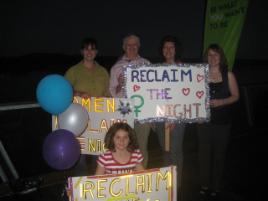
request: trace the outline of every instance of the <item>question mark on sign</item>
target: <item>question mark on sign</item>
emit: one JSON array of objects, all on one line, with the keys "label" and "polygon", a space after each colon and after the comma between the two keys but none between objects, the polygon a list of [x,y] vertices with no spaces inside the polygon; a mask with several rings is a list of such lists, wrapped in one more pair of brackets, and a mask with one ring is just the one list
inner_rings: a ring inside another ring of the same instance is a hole
[{"label": "question mark on sign", "polygon": [[135,116],[138,117],[138,113],[142,111],[138,108],[141,108],[144,104],[144,100],[142,96],[138,95],[134,95],[130,97],[132,98],[130,99],[136,99],[134,98],[139,99],[140,103],[141,104],[136,105],[136,103],[134,100],[135,104],[134,106],[135,110],[134,108]]}]

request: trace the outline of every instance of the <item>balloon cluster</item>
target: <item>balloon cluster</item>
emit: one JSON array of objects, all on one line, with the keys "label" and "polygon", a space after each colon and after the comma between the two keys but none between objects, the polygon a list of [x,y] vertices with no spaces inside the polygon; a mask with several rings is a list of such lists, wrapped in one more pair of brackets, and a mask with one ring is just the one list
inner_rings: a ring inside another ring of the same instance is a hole
[{"label": "balloon cluster", "polygon": [[73,95],[73,90],[71,84],[62,76],[57,74],[53,74],[45,77],[40,81],[37,87],[36,92],[37,100],[41,107],[43,109],[50,114],[58,116],[58,122],[59,128],[48,135],[45,140],[43,146],[43,156],[48,165],[53,168],[59,170],[65,170],[70,168],[75,165],[79,158],[81,152],[79,143],[76,137],[81,135],[86,128],[88,123],[89,117],[87,112],[80,104],[72,103]]}]

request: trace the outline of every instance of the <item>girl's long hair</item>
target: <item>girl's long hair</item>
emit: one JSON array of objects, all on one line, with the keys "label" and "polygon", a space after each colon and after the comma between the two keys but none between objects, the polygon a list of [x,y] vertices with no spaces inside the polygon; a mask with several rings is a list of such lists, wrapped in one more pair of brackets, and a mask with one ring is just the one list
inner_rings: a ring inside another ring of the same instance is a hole
[{"label": "girl's long hair", "polygon": [[105,148],[111,151],[115,151],[114,138],[115,135],[117,131],[122,130],[126,131],[128,133],[129,139],[129,143],[127,149],[131,152],[135,150],[136,149],[138,149],[138,145],[135,132],[127,123],[119,122],[117,123],[116,123],[111,126],[106,134],[104,141],[105,145]]}]

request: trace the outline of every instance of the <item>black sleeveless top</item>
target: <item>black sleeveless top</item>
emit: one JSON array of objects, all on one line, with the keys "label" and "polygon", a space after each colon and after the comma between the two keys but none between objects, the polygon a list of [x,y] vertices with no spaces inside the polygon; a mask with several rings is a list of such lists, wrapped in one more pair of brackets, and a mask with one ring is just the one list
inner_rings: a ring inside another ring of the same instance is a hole
[{"label": "black sleeveless top", "polygon": [[[210,93],[210,99],[222,99],[227,98],[231,95],[230,94],[228,83],[228,72],[222,74],[222,82],[212,83],[214,82],[209,83]],[[225,106],[222,106],[214,108],[211,108],[211,118],[210,122],[214,124],[228,124],[231,122],[230,117],[229,105]]]}]

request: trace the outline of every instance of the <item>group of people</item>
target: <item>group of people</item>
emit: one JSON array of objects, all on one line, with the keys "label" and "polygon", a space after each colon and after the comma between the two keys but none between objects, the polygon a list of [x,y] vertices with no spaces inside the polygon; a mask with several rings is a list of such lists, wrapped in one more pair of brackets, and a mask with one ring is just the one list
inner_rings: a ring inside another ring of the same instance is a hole
[{"label": "group of people", "polygon": [[[227,60],[221,47],[216,44],[212,44],[208,47],[203,60],[209,64],[209,76],[211,117],[211,121],[206,123],[199,122],[197,126],[198,136],[198,145],[200,177],[200,194],[206,196],[217,196],[220,189],[220,181],[223,173],[224,159],[230,133],[230,126],[229,105],[237,101],[239,97],[239,93],[237,83],[234,74],[228,70]],[[170,130],[171,137],[170,152],[164,152],[164,162],[163,166],[172,165],[177,165],[178,184],[178,190],[181,186],[183,161],[183,142],[185,130],[185,123],[140,123],[136,121],[133,129],[125,123],[116,123],[110,127],[105,137],[105,146],[108,151],[99,156],[97,160],[96,175],[104,174],[127,173],[138,170],[142,170],[147,167],[148,159],[148,152],[147,147],[150,130],[153,129],[157,135],[160,145],[164,151],[164,131],[167,126]],[[135,35],[128,35],[123,40],[122,46],[124,53],[112,67],[109,75],[105,68],[98,64],[95,60],[98,50],[97,41],[92,38],[87,38],[82,41],[81,52],[83,58],[81,62],[67,70],[65,77],[72,84],[75,96],[79,96],[83,98],[94,97],[115,97],[120,98],[124,97],[123,82],[123,68],[128,65],[133,65],[150,64],[150,61],[144,58],[139,55],[140,41],[139,37]],[[161,63],[168,64],[178,64],[182,62],[179,57],[179,43],[175,36],[165,36],[162,40],[160,45],[161,55],[163,59]]]}]

